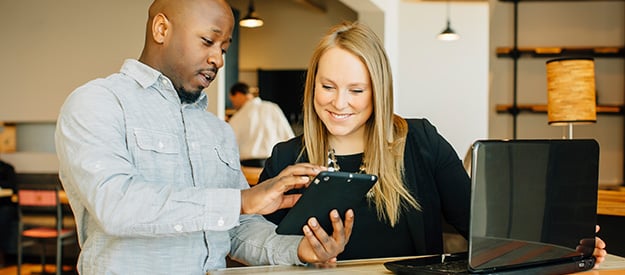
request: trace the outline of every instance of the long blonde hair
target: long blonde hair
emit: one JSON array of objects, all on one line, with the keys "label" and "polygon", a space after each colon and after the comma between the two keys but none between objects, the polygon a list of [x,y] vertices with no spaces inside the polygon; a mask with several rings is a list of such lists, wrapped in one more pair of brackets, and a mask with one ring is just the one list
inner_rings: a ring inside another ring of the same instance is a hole
[{"label": "long blonde hair", "polygon": [[371,29],[364,25],[356,22],[345,22],[333,27],[322,39],[313,53],[307,72],[303,103],[304,132],[303,136],[304,146],[310,162],[321,165],[327,165],[328,139],[328,130],[317,115],[314,108],[314,98],[315,82],[320,58],[330,48],[338,47],[351,53],[360,59],[367,67],[372,85],[373,111],[365,126],[365,142],[366,146],[363,158],[367,173],[378,175],[379,181],[374,187],[374,195],[372,199],[375,204],[379,219],[388,221],[393,227],[397,222],[402,210],[408,207],[420,208],[419,204],[412,196],[403,183],[404,169],[404,160],[403,156],[408,128],[405,120],[393,113],[393,89],[391,69],[387,56],[380,40]]}]

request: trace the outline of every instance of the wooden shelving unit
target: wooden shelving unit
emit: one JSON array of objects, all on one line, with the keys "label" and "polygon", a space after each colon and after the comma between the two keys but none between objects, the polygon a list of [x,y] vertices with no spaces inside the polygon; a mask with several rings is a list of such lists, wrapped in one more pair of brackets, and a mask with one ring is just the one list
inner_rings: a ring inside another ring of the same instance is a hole
[{"label": "wooden shelving unit", "polygon": [[[517,114],[521,112],[538,113],[547,113],[547,105],[543,104],[517,104],[516,107],[511,104],[497,104],[496,109],[497,113],[502,113]],[[596,105],[597,114],[612,115],[623,115],[625,114],[624,110],[625,106],[621,105]]]},{"label": "wooden shelving unit", "polygon": [[[545,0],[499,0],[502,2],[509,2],[514,5],[513,16],[513,42],[511,47],[496,47],[496,56],[500,58],[511,58],[513,61],[513,77],[512,94],[513,102],[510,104],[500,104],[496,105],[496,112],[502,114],[510,114],[513,118],[512,124],[513,138],[517,139],[517,118],[520,113],[546,113],[546,105],[542,104],[521,104],[517,101],[518,97],[518,73],[519,59],[524,58],[547,58],[570,57],[616,58],[625,58],[625,46],[619,46],[538,46],[532,47],[526,46],[520,47],[518,44],[518,7],[521,2],[528,2],[545,1]],[[600,115],[625,115],[624,105],[597,105],[597,113]],[[563,2],[576,0],[546,0],[552,2]],[[592,1],[594,0],[577,0],[577,1]]]},{"label": "wooden shelving unit", "polygon": [[625,47],[520,47],[515,50],[514,47],[497,47],[496,51],[497,57],[508,57],[512,58],[527,57],[534,57],[538,58],[543,57],[548,58],[561,57],[582,56],[602,58],[625,58]]}]

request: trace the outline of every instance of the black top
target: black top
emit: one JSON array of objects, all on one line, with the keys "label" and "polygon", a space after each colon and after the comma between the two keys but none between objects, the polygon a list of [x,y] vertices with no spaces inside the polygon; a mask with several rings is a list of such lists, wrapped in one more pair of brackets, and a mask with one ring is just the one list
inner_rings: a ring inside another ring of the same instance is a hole
[{"label": "black top", "polygon": [[[442,217],[466,238],[468,233],[469,217],[470,181],[457,154],[446,140],[436,132],[436,128],[424,119],[407,119],[409,128],[404,157],[405,173],[405,183],[411,193],[421,205],[423,211],[418,211],[412,208],[402,214],[398,223],[393,228],[387,223],[378,221],[375,206],[364,203],[354,209],[355,217],[354,229],[345,250],[338,258],[342,260],[347,259],[437,254],[443,252],[442,237]],[[276,145],[259,178],[259,182],[277,175],[287,166],[299,162],[307,162],[306,156],[299,160],[297,158],[303,144],[300,136]],[[361,154],[346,156],[336,156],[342,171],[357,172],[362,158]],[[272,222],[279,223],[288,210],[284,209],[266,216]]]}]

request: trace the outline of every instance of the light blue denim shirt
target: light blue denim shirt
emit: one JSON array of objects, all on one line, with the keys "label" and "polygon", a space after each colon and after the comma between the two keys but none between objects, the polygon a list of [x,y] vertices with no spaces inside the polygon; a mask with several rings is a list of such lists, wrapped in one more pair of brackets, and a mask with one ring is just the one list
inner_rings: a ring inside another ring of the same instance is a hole
[{"label": "light blue denim shirt", "polygon": [[238,147],[231,129],[225,122],[206,111],[207,98],[204,92],[194,104],[181,104],[170,80],[159,72],[136,60],[126,60],[120,72],[103,79],[94,80],[78,88],[68,97],[61,110],[55,135],[57,152],[60,162],[60,177],[75,216],[81,250],[78,262],[78,271],[82,274],[203,274],[208,270],[225,267],[225,257],[229,252],[233,258],[252,264],[298,264],[297,247],[301,237],[275,235],[275,226],[257,215],[240,215],[240,189],[249,187],[240,169]]}]

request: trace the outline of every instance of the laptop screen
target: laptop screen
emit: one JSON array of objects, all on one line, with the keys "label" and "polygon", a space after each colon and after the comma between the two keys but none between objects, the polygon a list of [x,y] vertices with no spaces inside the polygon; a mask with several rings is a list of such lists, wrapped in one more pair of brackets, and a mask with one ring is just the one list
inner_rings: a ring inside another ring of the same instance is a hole
[{"label": "laptop screen", "polygon": [[[474,271],[485,270],[498,270],[536,265],[536,264],[569,261],[590,257],[593,253],[595,232],[598,178],[599,146],[595,140],[485,140],[475,142],[472,151],[472,195],[470,236],[469,245],[469,268]],[[579,244],[583,240],[584,245]]]}]

